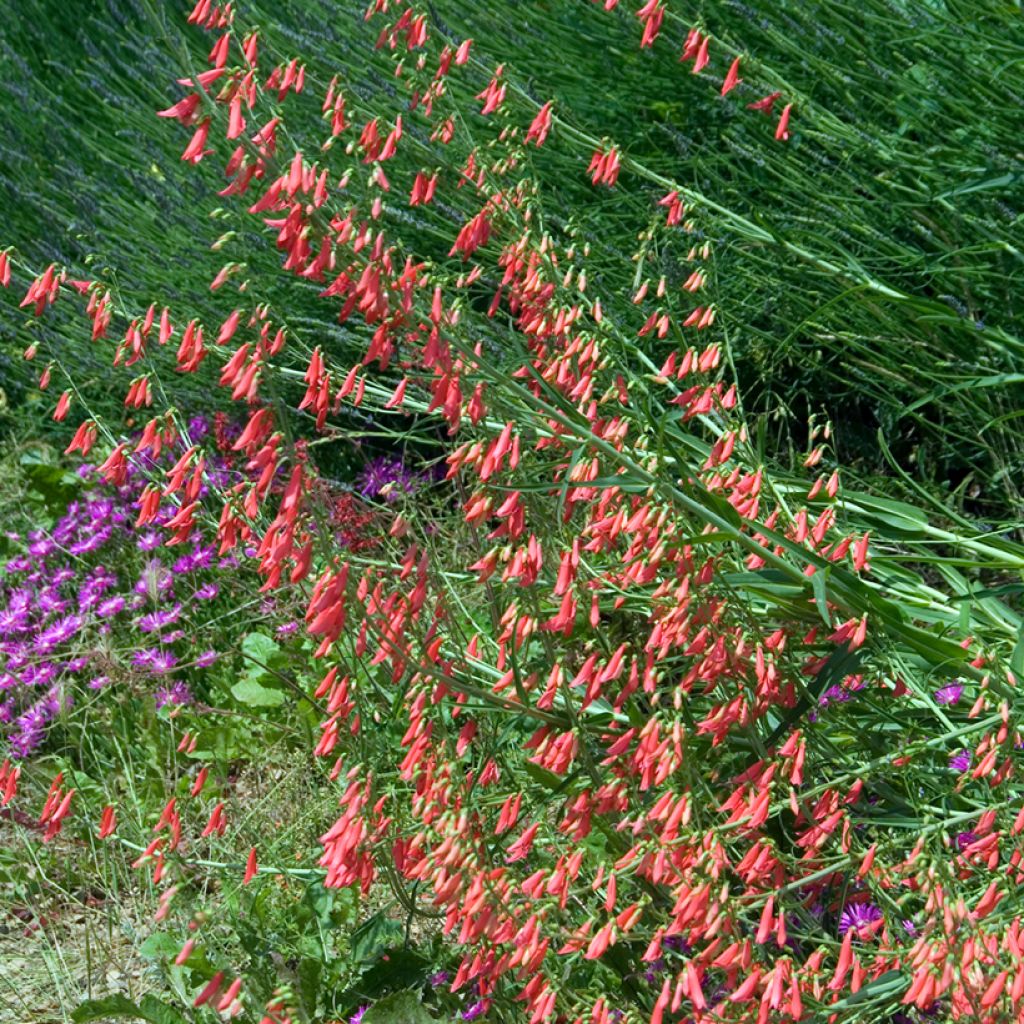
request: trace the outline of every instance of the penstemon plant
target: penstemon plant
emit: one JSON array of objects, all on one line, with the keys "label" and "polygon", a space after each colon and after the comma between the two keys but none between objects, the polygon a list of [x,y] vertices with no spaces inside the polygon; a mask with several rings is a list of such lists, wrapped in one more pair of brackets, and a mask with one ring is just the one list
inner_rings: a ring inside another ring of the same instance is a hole
[{"label": "penstemon plant", "polygon": [[[94,459],[109,485],[149,473],[135,522],[179,546],[215,520],[219,558],[249,548],[263,591],[301,595],[317,680],[307,697],[321,712],[310,763],[339,806],[301,865],[263,864],[255,846],[218,861],[196,855],[202,841],[234,837],[229,800],[203,801],[204,774],[187,787],[188,820],[171,796],[134,861],[160,893],[157,920],[183,942],[174,954],[195,1010],[273,1024],[351,1013],[353,1021],[456,1013],[464,1020],[688,1022],[1010,1020],[1022,1010],[1024,966],[1015,888],[1023,880],[1012,613],[997,602],[965,612],[894,559],[897,543],[918,553],[934,540],[914,509],[843,492],[840,471],[827,469],[829,427],[812,427],[800,477],[764,456],[743,413],[730,335],[718,323],[730,258],[714,242],[724,229],[753,247],[772,239],[765,229],[541,95],[488,45],[458,36],[433,5],[375,0],[354,25],[345,63],[288,49],[288,34],[247,21],[245,8],[202,0],[190,12],[179,96],[159,115],[182,126],[185,164],[224,162],[223,218],[236,225],[212,244],[225,258],[208,285],[225,302],[217,323],[160,303],[127,310],[108,286],[52,264],[31,277],[21,303],[37,318],[70,293],[92,323],[82,344],[106,345],[132,415],[153,416],[132,439],[91,407],[68,359],[35,346],[28,354],[66,382],[53,417],[78,419],[67,450]],[[272,986],[253,949],[223,943],[214,887],[196,879],[217,872],[255,895],[294,878],[395,901],[408,925],[440,933],[430,956],[378,1003],[348,1005],[360,988],[310,1004],[283,970]],[[664,2],[627,12],[640,49],[675,46],[680,70],[764,127],[764,147],[786,146],[831,116],[756,71],[706,23],[683,25]],[[218,479],[202,438],[190,437],[173,397],[183,374],[240,404],[243,426],[230,447],[245,464],[243,479]],[[370,461],[359,486],[373,513],[329,494],[318,459],[333,447],[381,437],[402,440],[423,464]],[[241,240],[257,228],[272,240],[287,289],[252,273]],[[69,788],[57,777],[40,816],[51,840],[74,814]],[[968,540],[970,553],[996,569],[1024,566],[1017,546]],[[626,4],[580,5],[591,32],[620,31]],[[152,459],[169,437],[188,439],[161,477]],[[103,840],[123,843],[112,801],[97,824]],[[20,768],[6,763],[0,790],[14,801]],[[11,251],[0,262],[7,283],[27,269]]]}]

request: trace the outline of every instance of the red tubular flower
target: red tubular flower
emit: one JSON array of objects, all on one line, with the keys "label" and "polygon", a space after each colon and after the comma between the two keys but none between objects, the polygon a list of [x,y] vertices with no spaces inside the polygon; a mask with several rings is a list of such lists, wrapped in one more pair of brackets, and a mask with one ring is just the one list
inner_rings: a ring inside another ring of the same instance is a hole
[{"label": "red tubular flower", "polygon": [[721,95],[725,96],[733,89],[737,87],[743,80],[738,74],[741,57],[736,57],[732,63],[727,73],[721,89]]},{"label": "red tubular flower", "polygon": [[761,112],[767,116],[771,115],[775,102],[781,97],[782,93],[777,91],[747,105],[748,109]]},{"label": "red tubular flower", "polygon": [[785,104],[775,132],[775,140],[788,141],[790,134],[788,129],[791,111],[793,104]]}]

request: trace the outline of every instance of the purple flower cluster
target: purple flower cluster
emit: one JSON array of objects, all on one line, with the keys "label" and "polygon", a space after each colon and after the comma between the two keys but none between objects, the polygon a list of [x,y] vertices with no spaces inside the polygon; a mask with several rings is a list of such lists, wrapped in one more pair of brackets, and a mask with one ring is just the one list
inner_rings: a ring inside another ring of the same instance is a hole
[{"label": "purple flower cluster", "polygon": [[359,492],[362,496],[370,498],[383,498],[388,504],[394,504],[403,497],[413,494],[428,482],[429,476],[408,469],[402,460],[395,456],[385,455],[373,459],[366,464],[358,478]]},{"label": "purple flower cluster", "polygon": [[[85,484],[53,528],[5,535],[20,550],[0,568],[0,747],[0,756],[26,757],[42,743],[51,722],[73,703],[76,688],[98,691],[119,680],[152,678],[160,684],[154,695],[157,707],[186,705],[194,699],[186,681],[173,677],[185,662],[191,670],[204,668],[217,661],[217,650],[209,649],[197,655],[175,646],[181,641],[195,642],[206,604],[219,594],[225,569],[237,567],[237,561],[217,558],[216,547],[196,535],[191,544],[166,550],[161,525],[176,511],[168,505],[160,510],[155,523],[140,531],[132,526],[146,478],[134,466],[125,485],[117,489],[102,482],[91,466],[78,471]],[[228,469],[214,460],[208,476],[217,487],[232,484]],[[193,436],[206,432],[204,420],[189,423]]]}]

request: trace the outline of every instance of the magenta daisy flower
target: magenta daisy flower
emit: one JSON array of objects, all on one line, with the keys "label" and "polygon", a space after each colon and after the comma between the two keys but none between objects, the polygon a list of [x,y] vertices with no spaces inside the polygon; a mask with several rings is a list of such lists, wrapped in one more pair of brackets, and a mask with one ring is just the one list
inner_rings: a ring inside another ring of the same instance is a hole
[{"label": "magenta daisy flower", "polygon": [[942,705],[954,705],[958,703],[962,696],[964,688],[960,683],[952,683],[937,690],[934,694],[936,702]]},{"label": "magenta daisy flower", "polygon": [[878,907],[870,903],[858,903],[856,904],[848,904],[843,910],[839,920],[839,934],[844,935],[851,929],[858,932],[862,929],[882,919],[882,913]]}]

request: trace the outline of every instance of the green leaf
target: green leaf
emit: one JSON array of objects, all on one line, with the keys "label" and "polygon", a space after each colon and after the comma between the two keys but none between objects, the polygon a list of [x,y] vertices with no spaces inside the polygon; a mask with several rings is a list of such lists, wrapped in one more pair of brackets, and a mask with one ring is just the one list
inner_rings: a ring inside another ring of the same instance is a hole
[{"label": "green leaf", "polygon": [[433,1024],[434,1019],[422,1004],[417,991],[405,990],[386,996],[373,1005],[363,1017],[364,1024]]},{"label": "green leaf", "polygon": [[403,931],[400,923],[387,917],[379,912],[372,916],[351,935],[351,954],[354,960],[361,962],[374,960],[397,939],[401,938]]},{"label": "green leaf", "polygon": [[88,1022],[109,1020],[111,1018],[128,1018],[145,1021],[149,1024],[187,1024],[186,1019],[179,1012],[152,995],[147,995],[142,998],[140,1006],[119,993],[101,999],[89,1000],[82,1003],[71,1012],[71,1020],[77,1024],[84,1024]]},{"label": "green leaf", "polygon": [[163,932],[154,932],[145,939],[139,948],[140,953],[145,959],[156,960],[166,957],[174,957],[178,954],[180,945],[170,934]]},{"label": "green leaf", "polygon": [[242,642],[241,649],[247,660],[252,667],[258,667],[253,662],[259,663],[260,666],[271,664],[274,656],[280,652],[280,646],[270,637],[260,632],[253,632],[246,635]]},{"label": "green leaf", "polygon": [[141,1005],[144,1015],[144,1019],[152,1024],[187,1024],[186,1018],[180,1013],[151,994],[146,994],[141,1001]]},{"label": "green leaf", "polygon": [[1010,660],[1010,665],[1015,675],[1020,676],[1024,675],[1024,627],[1019,632]]},{"label": "green leaf", "polygon": [[286,699],[283,690],[266,687],[254,679],[246,678],[231,686],[231,694],[241,703],[251,707],[274,707],[282,705]]},{"label": "green leaf", "polygon": [[306,1011],[311,1017],[315,1015],[321,986],[321,979],[323,964],[319,957],[304,957],[300,962],[298,970],[300,993]]},{"label": "green leaf", "polygon": [[829,569],[816,571],[810,578],[816,606],[826,626],[831,628],[832,623],[827,601],[827,582],[829,574]]},{"label": "green leaf", "polygon": [[71,1019],[77,1024],[85,1024],[85,1022],[98,1021],[113,1017],[127,1017],[137,1019],[148,1020],[143,1009],[138,1005],[123,995],[117,994],[100,999],[88,1000],[82,1003],[71,1012]]}]

